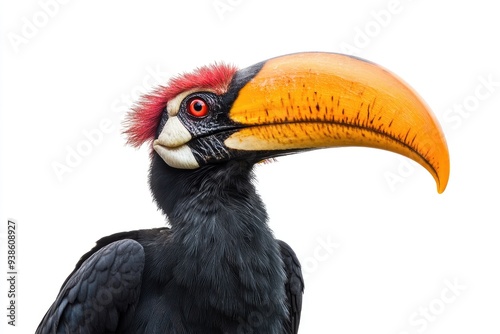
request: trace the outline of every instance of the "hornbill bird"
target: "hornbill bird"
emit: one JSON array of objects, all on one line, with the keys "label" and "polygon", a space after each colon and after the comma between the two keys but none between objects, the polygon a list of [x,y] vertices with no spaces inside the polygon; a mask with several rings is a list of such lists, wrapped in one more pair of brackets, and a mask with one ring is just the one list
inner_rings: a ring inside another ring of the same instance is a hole
[{"label": "hornbill bird", "polygon": [[256,163],[279,156],[320,148],[344,146],[362,146],[383,149],[403,155],[421,164],[435,179],[439,194],[445,190],[449,174],[449,155],[444,135],[435,117],[419,96],[402,80],[376,64],[350,56],[328,53],[313,52],[287,55],[270,59],[241,70],[227,64],[213,64],[173,78],[140,101],[126,118],[129,143],[137,147],[145,143],[151,143],[150,188],[155,201],[168,219],[169,227],[118,233],[98,240],[96,246],[82,257],[62,286],[57,298],[40,323],[38,333],[298,333],[304,284],[298,259],[288,244],[275,239],[268,225],[265,208],[253,184],[253,167]]}]

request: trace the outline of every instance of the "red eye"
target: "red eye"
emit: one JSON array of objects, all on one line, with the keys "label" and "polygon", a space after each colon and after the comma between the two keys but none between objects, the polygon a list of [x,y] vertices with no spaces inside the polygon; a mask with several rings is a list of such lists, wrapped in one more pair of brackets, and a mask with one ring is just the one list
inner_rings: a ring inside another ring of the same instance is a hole
[{"label": "red eye", "polygon": [[188,111],[192,116],[199,117],[203,117],[207,115],[209,110],[209,107],[207,103],[202,99],[197,97],[192,99],[188,101],[187,107]]}]

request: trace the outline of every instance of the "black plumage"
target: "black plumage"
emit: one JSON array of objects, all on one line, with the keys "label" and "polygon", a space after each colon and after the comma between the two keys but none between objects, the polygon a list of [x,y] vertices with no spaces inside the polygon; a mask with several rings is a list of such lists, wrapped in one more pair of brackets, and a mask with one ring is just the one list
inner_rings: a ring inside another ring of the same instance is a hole
[{"label": "black plumage", "polygon": [[40,324],[37,333],[291,333],[297,333],[301,308],[303,284],[299,263],[294,253],[286,243],[275,240],[267,224],[267,213],[253,185],[253,165],[246,161],[232,161],[222,164],[204,166],[195,171],[170,168],[155,152],[150,171],[150,186],[156,202],[168,217],[171,227],[118,233],[101,239],[91,251],[84,255],[64,284],[56,300]]}]

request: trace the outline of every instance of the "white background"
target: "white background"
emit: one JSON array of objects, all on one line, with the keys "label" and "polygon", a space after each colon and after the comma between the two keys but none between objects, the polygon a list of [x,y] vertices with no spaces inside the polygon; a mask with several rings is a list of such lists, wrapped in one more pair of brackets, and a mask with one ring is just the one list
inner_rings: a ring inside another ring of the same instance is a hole
[{"label": "white background", "polygon": [[[147,187],[148,150],[125,147],[120,124],[132,101],[159,81],[164,83],[170,76],[219,60],[245,67],[274,56],[301,51],[322,51],[352,53],[385,66],[411,84],[434,110],[447,136],[451,158],[451,178],[446,192],[438,196],[432,177],[421,167],[392,153],[360,148],[331,149],[283,158],[273,164],[257,166],[257,187],[266,202],[275,236],[290,243],[302,261],[307,279],[300,333],[498,333],[500,329],[500,231],[499,194],[500,54],[498,9],[488,0],[470,2],[390,0],[364,1],[248,1],[244,0],[152,1],[3,1],[0,8],[1,42],[1,203],[2,241],[0,303],[0,322],[11,333],[32,333],[80,256],[100,237],[119,231],[160,226],[166,223],[153,204]],[[17,327],[6,326],[7,301],[5,232],[8,217],[18,221],[18,271]],[[78,148],[87,154],[70,167],[65,160]],[[54,169],[58,163],[69,168],[59,178]],[[90,147],[85,133],[94,133],[94,143]]]}]

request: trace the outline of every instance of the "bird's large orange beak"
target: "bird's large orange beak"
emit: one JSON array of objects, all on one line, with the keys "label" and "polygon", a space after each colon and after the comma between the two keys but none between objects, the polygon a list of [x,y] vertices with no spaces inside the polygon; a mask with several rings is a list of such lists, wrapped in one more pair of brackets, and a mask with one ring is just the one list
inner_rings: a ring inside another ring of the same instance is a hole
[{"label": "bird's large orange beak", "polygon": [[258,73],[242,87],[229,112],[229,117],[243,127],[225,139],[225,144],[229,149],[249,151],[281,151],[346,146],[362,146],[382,149],[401,154],[417,162],[427,169],[435,179],[439,194],[445,190],[449,176],[449,155],[444,135],[434,115],[414,90],[393,74],[378,65],[350,56],[326,53],[299,53],[267,60]]}]

